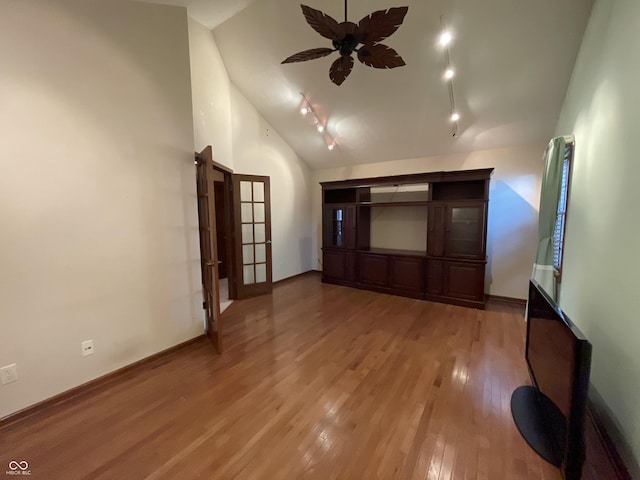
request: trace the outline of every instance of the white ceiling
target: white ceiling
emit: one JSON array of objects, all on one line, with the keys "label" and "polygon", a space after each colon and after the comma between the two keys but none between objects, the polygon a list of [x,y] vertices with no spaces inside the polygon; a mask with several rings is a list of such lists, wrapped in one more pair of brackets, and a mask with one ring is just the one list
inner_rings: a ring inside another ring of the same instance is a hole
[{"label": "white ceiling", "polygon": [[189,16],[195,19],[200,23],[212,29],[230,18],[256,0],[136,0],[145,3],[153,3],[187,7]]},{"label": "white ceiling", "polygon": [[[338,54],[302,63],[280,65],[283,59],[296,52],[315,47],[330,47],[330,41],[320,36],[307,25],[297,1],[285,0],[225,1],[175,0],[167,3],[187,4],[191,16],[208,25],[217,25],[213,32],[231,80],[302,158],[313,168],[365,163],[546,142],[553,134],[593,0],[440,0],[349,0],[349,20],[354,22],[374,11],[408,4],[409,10],[402,27],[384,42],[395,49],[405,60],[406,66],[390,70],[372,69],[356,61],[353,72],[340,87],[331,83],[328,76],[329,67]],[[457,108],[461,115],[458,138],[452,138],[448,89],[442,78],[444,56],[437,44],[441,14],[456,36],[449,52],[457,73],[454,84]],[[325,142],[310,121],[299,114],[301,91],[309,98],[339,146],[328,152]],[[340,21],[344,20],[344,2],[336,0],[306,0],[305,4],[322,11]]]}]

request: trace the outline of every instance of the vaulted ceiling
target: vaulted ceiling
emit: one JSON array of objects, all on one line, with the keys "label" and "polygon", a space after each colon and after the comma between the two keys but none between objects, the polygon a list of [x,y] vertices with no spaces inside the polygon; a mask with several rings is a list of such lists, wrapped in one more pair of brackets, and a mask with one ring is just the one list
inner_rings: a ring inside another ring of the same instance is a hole
[{"label": "vaulted ceiling", "polygon": [[[349,0],[348,20],[356,22],[373,11],[408,5],[409,11],[399,30],[383,42],[403,56],[406,66],[389,70],[372,69],[356,61],[353,72],[340,87],[329,81],[329,67],[338,54],[306,62],[282,65],[281,61],[296,52],[316,47],[330,47],[332,43],[311,29],[304,19],[298,2],[287,0],[216,0],[167,0],[163,2],[187,6],[192,17],[211,28],[231,80],[302,158],[313,168],[374,162],[547,142],[554,131],[593,0],[456,0],[452,1],[398,0]],[[442,17],[454,36],[449,55],[457,73],[454,82],[456,107],[461,116],[457,138],[452,137],[449,93],[442,74],[445,63],[443,50],[437,44]],[[326,148],[327,139],[317,132],[310,120],[300,114],[302,93],[308,98],[338,145],[332,152]],[[305,0],[305,4],[322,11],[339,21],[344,21],[344,2],[340,0]]]}]

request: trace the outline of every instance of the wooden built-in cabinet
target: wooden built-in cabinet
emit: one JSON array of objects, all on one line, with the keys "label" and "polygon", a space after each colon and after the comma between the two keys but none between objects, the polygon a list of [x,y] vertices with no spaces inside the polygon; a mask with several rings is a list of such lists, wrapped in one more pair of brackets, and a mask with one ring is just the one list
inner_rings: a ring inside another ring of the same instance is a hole
[{"label": "wooden built-in cabinet", "polygon": [[323,208],[322,231],[323,245],[323,281],[398,295],[475,307],[484,309],[487,221],[489,182],[493,169],[427,173],[329,182],[322,182]]}]

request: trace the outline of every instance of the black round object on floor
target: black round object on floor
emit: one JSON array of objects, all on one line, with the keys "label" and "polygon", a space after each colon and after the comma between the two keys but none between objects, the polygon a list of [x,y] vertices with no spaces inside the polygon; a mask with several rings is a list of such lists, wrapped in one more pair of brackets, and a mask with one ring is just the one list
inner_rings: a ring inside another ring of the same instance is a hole
[{"label": "black round object on floor", "polygon": [[532,386],[519,386],[511,395],[511,410],[514,421],[521,434],[528,444],[544,459],[555,466],[559,467],[562,459],[562,453],[554,441],[547,420],[545,411],[552,412],[558,409],[549,398],[541,394]]}]

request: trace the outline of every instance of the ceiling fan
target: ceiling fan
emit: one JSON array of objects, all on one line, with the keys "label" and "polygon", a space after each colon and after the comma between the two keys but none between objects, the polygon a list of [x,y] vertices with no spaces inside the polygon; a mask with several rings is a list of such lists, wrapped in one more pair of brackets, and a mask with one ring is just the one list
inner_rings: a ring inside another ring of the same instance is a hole
[{"label": "ceiling fan", "polygon": [[347,21],[347,0],[345,0],[345,21],[341,23],[320,11],[305,5],[301,5],[303,14],[308,24],[320,35],[332,41],[333,48],[315,48],[297,53],[285,59],[281,64],[306,61],[326,56],[338,50],[340,56],[331,66],[329,75],[332,82],[337,85],[341,85],[350,73],[355,63],[351,53],[356,52],[358,60],[369,67],[385,69],[404,66],[405,62],[399,54],[392,48],[379,42],[392,35],[401,25],[409,7],[396,7],[385,10],[376,11],[360,20],[357,24]]}]

